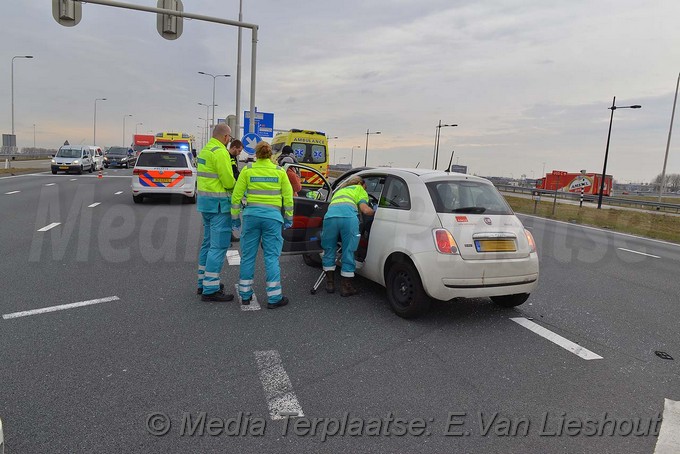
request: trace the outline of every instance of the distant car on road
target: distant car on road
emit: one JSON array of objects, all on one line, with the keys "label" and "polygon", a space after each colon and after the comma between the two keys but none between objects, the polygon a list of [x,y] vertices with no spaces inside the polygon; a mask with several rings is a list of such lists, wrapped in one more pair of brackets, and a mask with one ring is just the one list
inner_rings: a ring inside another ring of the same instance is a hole
[{"label": "distant car on road", "polygon": [[106,152],[104,159],[104,165],[106,168],[113,167],[123,167],[128,168],[134,165],[136,159],[133,154],[132,150],[124,147],[119,147],[115,146],[109,148]]},{"label": "distant car on road", "polygon": [[72,171],[81,174],[87,169],[90,173],[95,169],[96,165],[88,146],[76,146],[66,145],[59,148],[57,153],[51,161],[51,168],[52,174],[57,174],[58,171],[64,171],[67,173]]},{"label": "distant car on road", "polygon": [[[357,260],[364,262],[356,273],[385,287],[389,303],[396,314],[407,319],[418,316],[427,310],[432,299],[447,301],[457,298],[490,297],[493,302],[504,307],[513,307],[524,303],[538,284],[539,262],[534,239],[490,181],[470,175],[422,169],[367,168],[351,170],[340,176],[330,187],[334,190],[353,175],[360,175],[366,184],[370,204],[378,207],[374,217],[363,217]],[[284,231],[283,253],[313,252],[304,261],[318,261],[319,241],[324,215],[328,207],[328,188],[326,184],[316,193],[294,198],[294,219],[292,228]]]},{"label": "distant car on road", "polygon": [[148,149],[142,151],[137,159],[133,172],[131,187],[133,194],[133,202],[142,203],[144,198],[165,195],[182,195],[188,203],[196,203],[197,170],[193,163],[193,158],[191,150],[167,149]]}]

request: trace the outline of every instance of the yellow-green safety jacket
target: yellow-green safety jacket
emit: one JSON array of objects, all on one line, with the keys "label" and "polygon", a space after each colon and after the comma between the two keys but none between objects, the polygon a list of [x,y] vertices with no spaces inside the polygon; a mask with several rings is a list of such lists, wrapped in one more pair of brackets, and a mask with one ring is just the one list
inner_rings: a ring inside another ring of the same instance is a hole
[{"label": "yellow-green safety jacket", "polygon": [[232,219],[238,218],[241,207],[240,201],[245,194],[247,205],[243,215],[251,214],[263,216],[293,222],[293,190],[286,173],[282,168],[274,164],[270,159],[264,158],[248,164],[241,171],[233,192],[231,210]]},{"label": "yellow-green safety jacket", "polygon": [[324,218],[341,217],[356,217],[358,213],[358,206],[362,203],[368,204],[368,195],[365,189],[360,185],[352,185],[337,190],[333,195],[327,212]]},{"label": "yellow-green safety jacket", "polygon": [[215,213],[228,213],[231,205],[231,193],[235,184],[229,154],[224,144],[212,137],[199,154],[197,160],[198,164],[197,171],[197,208],[198,212]]}]

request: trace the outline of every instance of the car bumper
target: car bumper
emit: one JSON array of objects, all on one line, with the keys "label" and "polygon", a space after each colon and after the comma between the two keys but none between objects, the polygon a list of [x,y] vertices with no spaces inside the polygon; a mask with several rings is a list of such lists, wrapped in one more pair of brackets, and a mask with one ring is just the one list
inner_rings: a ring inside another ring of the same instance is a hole
[{"label": "car bumper", "polygon": [[55,164],[51,165],[51,170],[54,171],[66,171],[64,172],[73,171],[78,171],[82,168],[81,167],[80,165],[67,165],[69,164],[61,165],[53,165]]},{"label": "car bumper", "polygon": [[147,187],[139,185],[132,185],[132,189],[133,195],[172,195],[174,194],[179,195],[183,195],[189,197],[193,197],[195,193],[194,189],[190,187],[169,188],[167,187]]},{"label": "car bumper", "polygon": [[435,299],[447,301],[454,298],[469,298],[498,296],[523,293],[530,293],[538,286],[539,270],[538,256],[534,252],[525,258],[500,260],[464,260],[459,256],[446,256],[435,252],[431,253],[416,254],[412,257],[420,275],[426,293]]},{"label": "car bumper", "polygon": [[105,162],[104,165],[111,167],[123,167],[128,165],[128,163],[126,162]]}]

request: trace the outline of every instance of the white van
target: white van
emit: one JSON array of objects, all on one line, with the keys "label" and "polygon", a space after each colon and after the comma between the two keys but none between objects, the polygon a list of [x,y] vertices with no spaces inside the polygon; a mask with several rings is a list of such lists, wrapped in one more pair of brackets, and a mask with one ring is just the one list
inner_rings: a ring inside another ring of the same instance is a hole
[{"label": "white van", "polygon": [[94,170],[102,170],[104,167],[104,155],[103,151],[100,147],[96,146],[88,146],[92,160],[93,158]]},{"label": "white van", "polygon": [[90,150],[88,146],[78,146],[66,145],[61,147],[60,147],[57,153],[51,161],[51,168],[52,174],[57,174],[58,171],[65,171],[66,173],[73,171],[82,174],[86,170],[90,172],[93,172],[95,165]]}]

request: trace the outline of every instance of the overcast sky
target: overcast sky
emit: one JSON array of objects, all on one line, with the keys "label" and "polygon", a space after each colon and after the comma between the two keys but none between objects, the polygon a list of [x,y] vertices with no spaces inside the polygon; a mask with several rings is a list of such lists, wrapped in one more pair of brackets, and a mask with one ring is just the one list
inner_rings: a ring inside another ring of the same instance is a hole
[{"label": "overcast sky", "polygon": [[[381,0],[359,1],[243,0],[243,21],[259,25],[256,98],[257,110],[275,113],[275,129],[303,128],[323,131],[339,138],[331,141],[331,161],[347,163],[353,145],[355,165],[363,164],[367,128],[382,134],[369,136],[368,165],[431,167],[437,121],[460,125],[441,129],[440,168],[446,165],[453,149],[457,160],[475,174],[538,177],[544,169],[602,171],[612,97],[617,96],[617,105],[641,104],[643,109],[615,111],[607,172],[620,181],[648,181],[661,172],[680,63],[680,3],[676,0],[635,1],[629,0]],[[237,33],[234,27],[184,20],[183,36],[171,42],[158,36],[154,14],[90,4],[83,5],[83,19],[73,28],[61,26],[53,19],[50,0],[3,1],[3,25],[0,32],[0,115],[3,134],[11,131],[11,60],[14,55],[32,55],[36,58],[14,60],[15,125],[18,147],[33,146],[34,123],[37,147],[56,148],[67,139],[73,144],[93,142],[94,99],[108,98],[97,103],[97,144],[120,145],[123,140],[123,118],[127,113],[125,141],[129,143],[136,127],[139,133],[172,130],[200,134],[207,109],[197,104],[212,102],[212,79],[196,72],[225,73],[233,77],[216,79],[216,116],[223,117],[235,111]],[[239,0],[184,0],[184,11],[238,20]],[[243,59],[242,108],[249,106],[251,33],[243,30]],[[680,136],[671,141],[668,173],[680,173]],[[156,6],[156,0],[126,0],[131,3]]]}]

